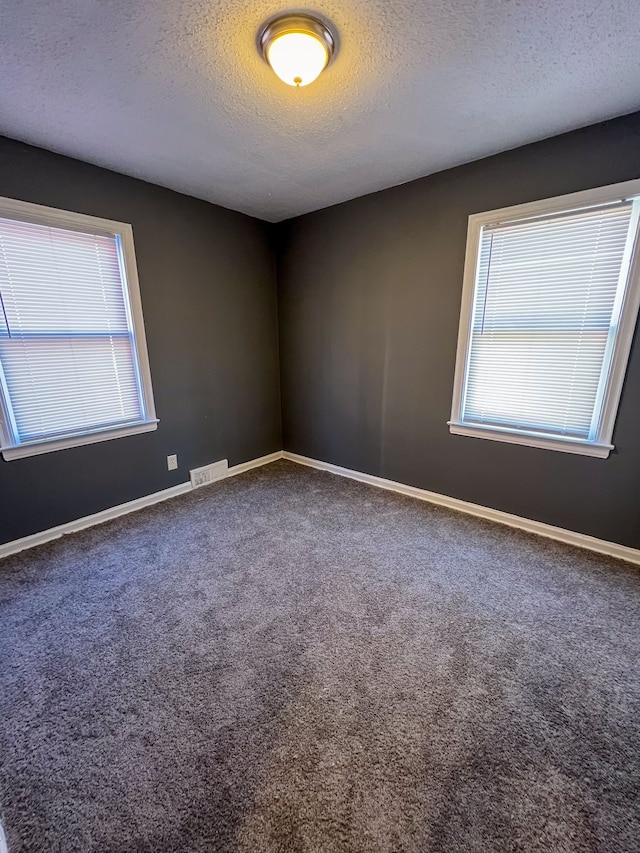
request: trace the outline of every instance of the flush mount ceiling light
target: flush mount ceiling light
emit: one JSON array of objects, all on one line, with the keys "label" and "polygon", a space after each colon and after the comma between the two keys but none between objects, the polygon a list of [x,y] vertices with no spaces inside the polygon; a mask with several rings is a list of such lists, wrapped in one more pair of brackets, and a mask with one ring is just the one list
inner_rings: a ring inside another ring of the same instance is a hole
[{"label": "flush mount ceiling light", "polygon": [[259,46],[264,58],[279,78],[289,85],[297,87],[306,86],[316,79],[335,55],[336,47],[336,39],[326,24],[310,15],[302,14],[287,14],[272,20],[263,26],[259,34]]}]

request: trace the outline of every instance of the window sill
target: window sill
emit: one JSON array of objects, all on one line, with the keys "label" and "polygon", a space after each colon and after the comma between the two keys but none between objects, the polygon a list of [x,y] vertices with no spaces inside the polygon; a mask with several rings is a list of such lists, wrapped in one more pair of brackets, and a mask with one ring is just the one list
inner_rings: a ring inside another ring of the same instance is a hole
[{"label": "window sill", "polygon": [[614,445],[590,442],[580,439],[532,433],[490,426],[471,425],[449,421],[449,427],[452,434],[505,442],[525,446],[590,456],[600,458],[607,458]]},{"label": "window sill", "polygon": [[152,419],[147,421],[130,424],[120,427],[73,435],[60,438],[17,445],[6,446],[1,449],[3,458],[8,461],[51,452],[138,434],[157,430],[158,419]]}]

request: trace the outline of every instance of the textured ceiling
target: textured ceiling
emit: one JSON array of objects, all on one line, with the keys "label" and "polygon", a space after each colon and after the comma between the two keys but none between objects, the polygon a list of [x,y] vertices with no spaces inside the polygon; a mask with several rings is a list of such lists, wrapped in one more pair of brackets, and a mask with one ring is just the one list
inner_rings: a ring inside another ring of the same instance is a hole
[{"label": "textured ceiling", "polygon": [[637,0],[320,0],[310,9],[334,21],[341,43],[337,58],[315,84],[297,91],[282,84],[260,58],[255,46],[256,31],[263,20],[279,11],[301,8],[257,0],[49,0],[45,3],[8,0],[0,6],[0,133],[129,174],[272,221],[300,214],[515,146],[640,108],[640,12]]}]

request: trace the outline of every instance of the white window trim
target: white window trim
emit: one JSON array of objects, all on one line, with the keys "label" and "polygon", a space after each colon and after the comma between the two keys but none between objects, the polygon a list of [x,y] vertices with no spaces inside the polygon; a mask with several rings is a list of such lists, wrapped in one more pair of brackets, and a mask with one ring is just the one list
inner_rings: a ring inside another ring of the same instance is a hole
[{"label": "white window trim", "polygon": [[152,387],[133,237],[133,230],[130,224],[63,210],[7,198],[0,198],[0,217],[42,225],[119,238],[121,249],[121,260],[126,281],[125,296],[130,312],[134,343],[134,352],[137,356],[141,391],[145,416],[144,420],[128,424],[82,432],[62,437],[15,444],[12,439],[12,432],[7,423],[7,408],[0,388],[0,448],[3,458],[7,461],[156,430],[158,422],[156,415]]},{"label": "white window trim", "polygon": [[602,408],[602,418],[595,441],[552,435],[514,428],[464,423],[461,418],[462,399],[471,329],[474,294],[482,228],[505,221],[524,219],[620,201],[640,195],[640,179],[638,179],[556,197],[476,214],[469,215],[461,307],[451,417],[448,423],[451,433],[461,435],[602,458],[607,458],[614,446],[611,442],[640,306],[640,254],[637,237],[629,267],[628,280]]}]

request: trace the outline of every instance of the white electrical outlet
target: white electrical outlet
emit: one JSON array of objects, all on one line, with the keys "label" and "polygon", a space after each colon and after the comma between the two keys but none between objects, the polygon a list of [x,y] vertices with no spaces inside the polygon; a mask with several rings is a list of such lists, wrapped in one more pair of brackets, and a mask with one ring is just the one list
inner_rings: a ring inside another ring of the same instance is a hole
[{"label": "white electrical outlet", "polygon": [[167,467],[169,471],[178,469],[177,455],[176,454],[172,455],[167,455]]}]

